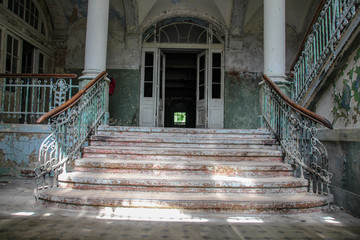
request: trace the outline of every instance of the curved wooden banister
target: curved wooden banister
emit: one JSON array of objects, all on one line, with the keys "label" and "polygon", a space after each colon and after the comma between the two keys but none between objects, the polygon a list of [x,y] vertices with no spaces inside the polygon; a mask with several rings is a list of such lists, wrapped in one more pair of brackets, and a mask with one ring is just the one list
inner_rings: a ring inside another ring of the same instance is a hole
[{"label": "curved wooden banister", "polygon": [[68,109],[77,103],[86,92],[94,85],[99,81],[105,77],[107,76],[107,75],[106,71],[104,71],[97,76],[97,77],[92,80],[82,89],[77,93],[70,99],[58,107],[43,115],[36,121],[36,123],[40,123],[46,120],[51,117],[56,116],[60,114]]},{"label": "curved wooden banister", "polygon": [[331,123],[325,118],[301,106],[297,104],[290,99],[285,95],[282,92],[277,86],[269,77],[264,74],[263,73],[263,78],[269,85],[284,101],[284,102],[294,110],[302,115],[307,117],[320,124],[330,129],[334,129]]},{"label": "curved wooden banister", "polygon": [[292,71],[294,68],[305,46],[305,44],[309,35],[311,31],[313,26],[317,20],[320,15],[321,12],[324,5],[326,1],[327,0],[321,0],[321,1],[313,18],[304,36],[293,62],[290,67],[290,71]]},{"label": "curved wooden banister", "polygon": [[0,78],[61,78],[66,79],[73,78],[77,78],[77,75],[75,74],[41,74],[21,73],[17,74],[0,73]]}]

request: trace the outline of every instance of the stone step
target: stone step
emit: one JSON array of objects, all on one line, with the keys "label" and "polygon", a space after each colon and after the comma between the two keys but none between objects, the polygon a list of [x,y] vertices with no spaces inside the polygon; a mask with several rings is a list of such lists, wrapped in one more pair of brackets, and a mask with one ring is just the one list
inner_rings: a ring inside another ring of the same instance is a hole
[{"label": "stone step", "polygon": [[114,212],[116,208],[146,208],[169,209],[176,209],[197,211],[207,211],[216,213],[223,212],[262,213],[295,213],[299,211],[304,212],[318,211],[333,200],[333,196],[324,196],[306,193],[290,194],[265,194],[261,195],[255,194],[208,193],[178,193],[154,192],[113,191],[81,190],[73,189],[73,190],[58,188],[51,188],[39,192],[38,199],[45,201],[49,205],[54,205],[73,208],[73,206],[98,209],[109,207],[113,208]]},{"label": "stone step", "polygon": [[168,148],[162,147],[152,148],[131,146],[89,146],[84,148],[84,154],[91,153],[108,154],[131,155],[155,155],[182,156],[198,156],[221,157],[265,157],[279,157],[283,156],[283,152],[281,150],[267,149],[217,149],[211,148],[207,149],[193,148]]},{"label": "stone step", "polygon": [[192,139],[175,137],[167,138],[147,138],[139,137],[113,136],[101,136],[97,135],[92,137],[89,145],[94,146],[126,146],[149,147],[184,148],[209,148],[224,149],[243,148],[254,149],[258,148],[267,149],[279,149],[279,145],[277,143],[274,139],[237,139],[233,140],[225,139]]},{"label": "stone step", "polygon": [[186,177],[177,175],[172,176],[160,174],[161,175],[135,173],[135,174],[102,173],[90,172],[73,172],[59,175],[59,181],[62,187],[70,187],[80,189],[102,189],[144,191],[184,192],[209,192],[258,193],[286,193],[307,192],[308,180],[292,177],[235,177],[219,175],[187,175]]},{"label": "stone step", "polygon": [[158,175],[160,174],[173,175],[188,175],[192,174],[203,175],[216,175],[239,176],[291,176],[293,173],[293,168],[288,164],[277,162],[264,162],[244,161],[240,162],[212,161],[158,161],[149,162],[148,160],[122,160],[106,158],[84,158],[75,160],[75,171],[84,172],[96,172],[119,173],[142,173]]},{"label": "stone step", "polygon": [[110,133],[150,133],[154,134],[159,133],[172,133],[189,134],[193,136],[201,134],[213,134],[232,135],[273,135],[270,131],[266,129],[211,129],[189,128],[171,128],[149,127],[137,127],[115,126],[106,126],[100,125],[97,130],[97,134]]},{"label": "stone step", "polygon": [[160,155],[128,154],[120,154],[116,153],[102,152],[99,150],[94,151],[90,149],[83,152],[83,157],[90,158],[110,158],[118,160],[136,160],[159,161],[237,161],[235,162],[244,161],[250,161],[265,162],[269,161],[276,162],[283,162],[283,156],[231,156],[233,157],[227,156],[187,156],[183,155],[183,156]]},{"label": "stone step", "polygon": [[149,132],[117,132],[103,131],[101,132],[97,132],[96,136],[110,136],[136,138],[174,138],[201,139],[211,139],[218,140],[227,139],[231,140],[242,139],[269,139],[276,140],[272,134],[212,134],[208,133],[204,134],[197,133],[199,134],[183,133],[165,133],[157,132],[153,133]]}]

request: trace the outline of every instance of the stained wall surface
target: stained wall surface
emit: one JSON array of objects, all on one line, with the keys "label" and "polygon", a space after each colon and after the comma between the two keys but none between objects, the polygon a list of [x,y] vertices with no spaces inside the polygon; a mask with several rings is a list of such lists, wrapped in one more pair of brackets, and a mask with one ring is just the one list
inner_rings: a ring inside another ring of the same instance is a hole
[{"label": "stained wall surface", "polygon": [[44,139],[50,134],[50,125],[35,125],[29,124],[25,125],[21,124],[0,124],[0,176],[10,175],[11,176],[17,176],[32,177],[34,168],[38,166],[38,154],[39,148]]},{"label": "stained wall surface", "polygon": [[315,106],[316,112],[330,120],[334,126],[334,130],[329,130],[323,129],[319,130],[319,137],[325,144],[328,150],[329,162],[329,170],[333,175],[331,187],[332,193],[335,197],[336,204],[344,208],[355,216],[360,216],[360,142],[360,48],[357,44],[355,48],[350,47],[349,54],[344,56],[342,60],[337,63],[338,69],[335,75],[330,75],[330,80],[331,84],[326,87],[319,97],[315,99],[316,103]]}]

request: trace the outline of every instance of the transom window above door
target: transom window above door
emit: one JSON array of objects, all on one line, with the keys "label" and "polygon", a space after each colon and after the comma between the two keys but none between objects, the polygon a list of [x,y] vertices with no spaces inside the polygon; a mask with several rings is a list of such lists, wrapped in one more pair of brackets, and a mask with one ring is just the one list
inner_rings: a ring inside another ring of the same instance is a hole
[{"label": "transom window above door", "polygon": [[174,18],[170,19],[167,19],[160,22],[146,30],[143,35],[143,41],[149,43],[178,43],[201,44],[222,44],[224,37],[217,28],[210,24],[204,21],[198,19],[190,18]]}]

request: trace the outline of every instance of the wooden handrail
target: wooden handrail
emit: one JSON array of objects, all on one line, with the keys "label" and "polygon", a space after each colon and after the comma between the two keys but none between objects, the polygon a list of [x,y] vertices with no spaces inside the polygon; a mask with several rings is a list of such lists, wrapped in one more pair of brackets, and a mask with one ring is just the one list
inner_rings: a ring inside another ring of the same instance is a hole
[{"label": "wooden handrail", "polygon": [[0,73],[0,78],[62,78],[66,79],[73,78],[77,78],[77,75],[75,74],[38,74],[24,73],[14,74],[4,73]]},{"label": "wooden handrail", "polygon": [[264,74],[263,73],[263,78],[270,86],[282,99],[289,106],[294,110],[302,115],[307,117],[320,124],[330,129],[334,129],[331,123],[325,118],[301,106],[297,104],[290,99],[285,95],[282,92],[277,86],[269,77]]},{"label": "wooden handrail", "polygon": [[58,107],[43,115],[36,121],[36,123],[40,123],[46,120],[51,117],[56,116],[60,114],[68,109],[77,103],[81,98],[88,90],[92,88],[92,86],[102,79],[107,76],[107,75],[106,71],[104,71],[97,76],[97,77],[92,80],[82,89],[77,93],[70,99]]},{"label": "wooden handrail", "polygon": [[326,1],[327,0],[322,0],[319,5],[315,14],[304,36],[300,46],[298,50],[295,58],[290,67],[290,71],[292,71],[294,68],[305,46],[306,41],[311,31],[313,26],[317,20],[320,15],[321,12],[324,5]]}]

